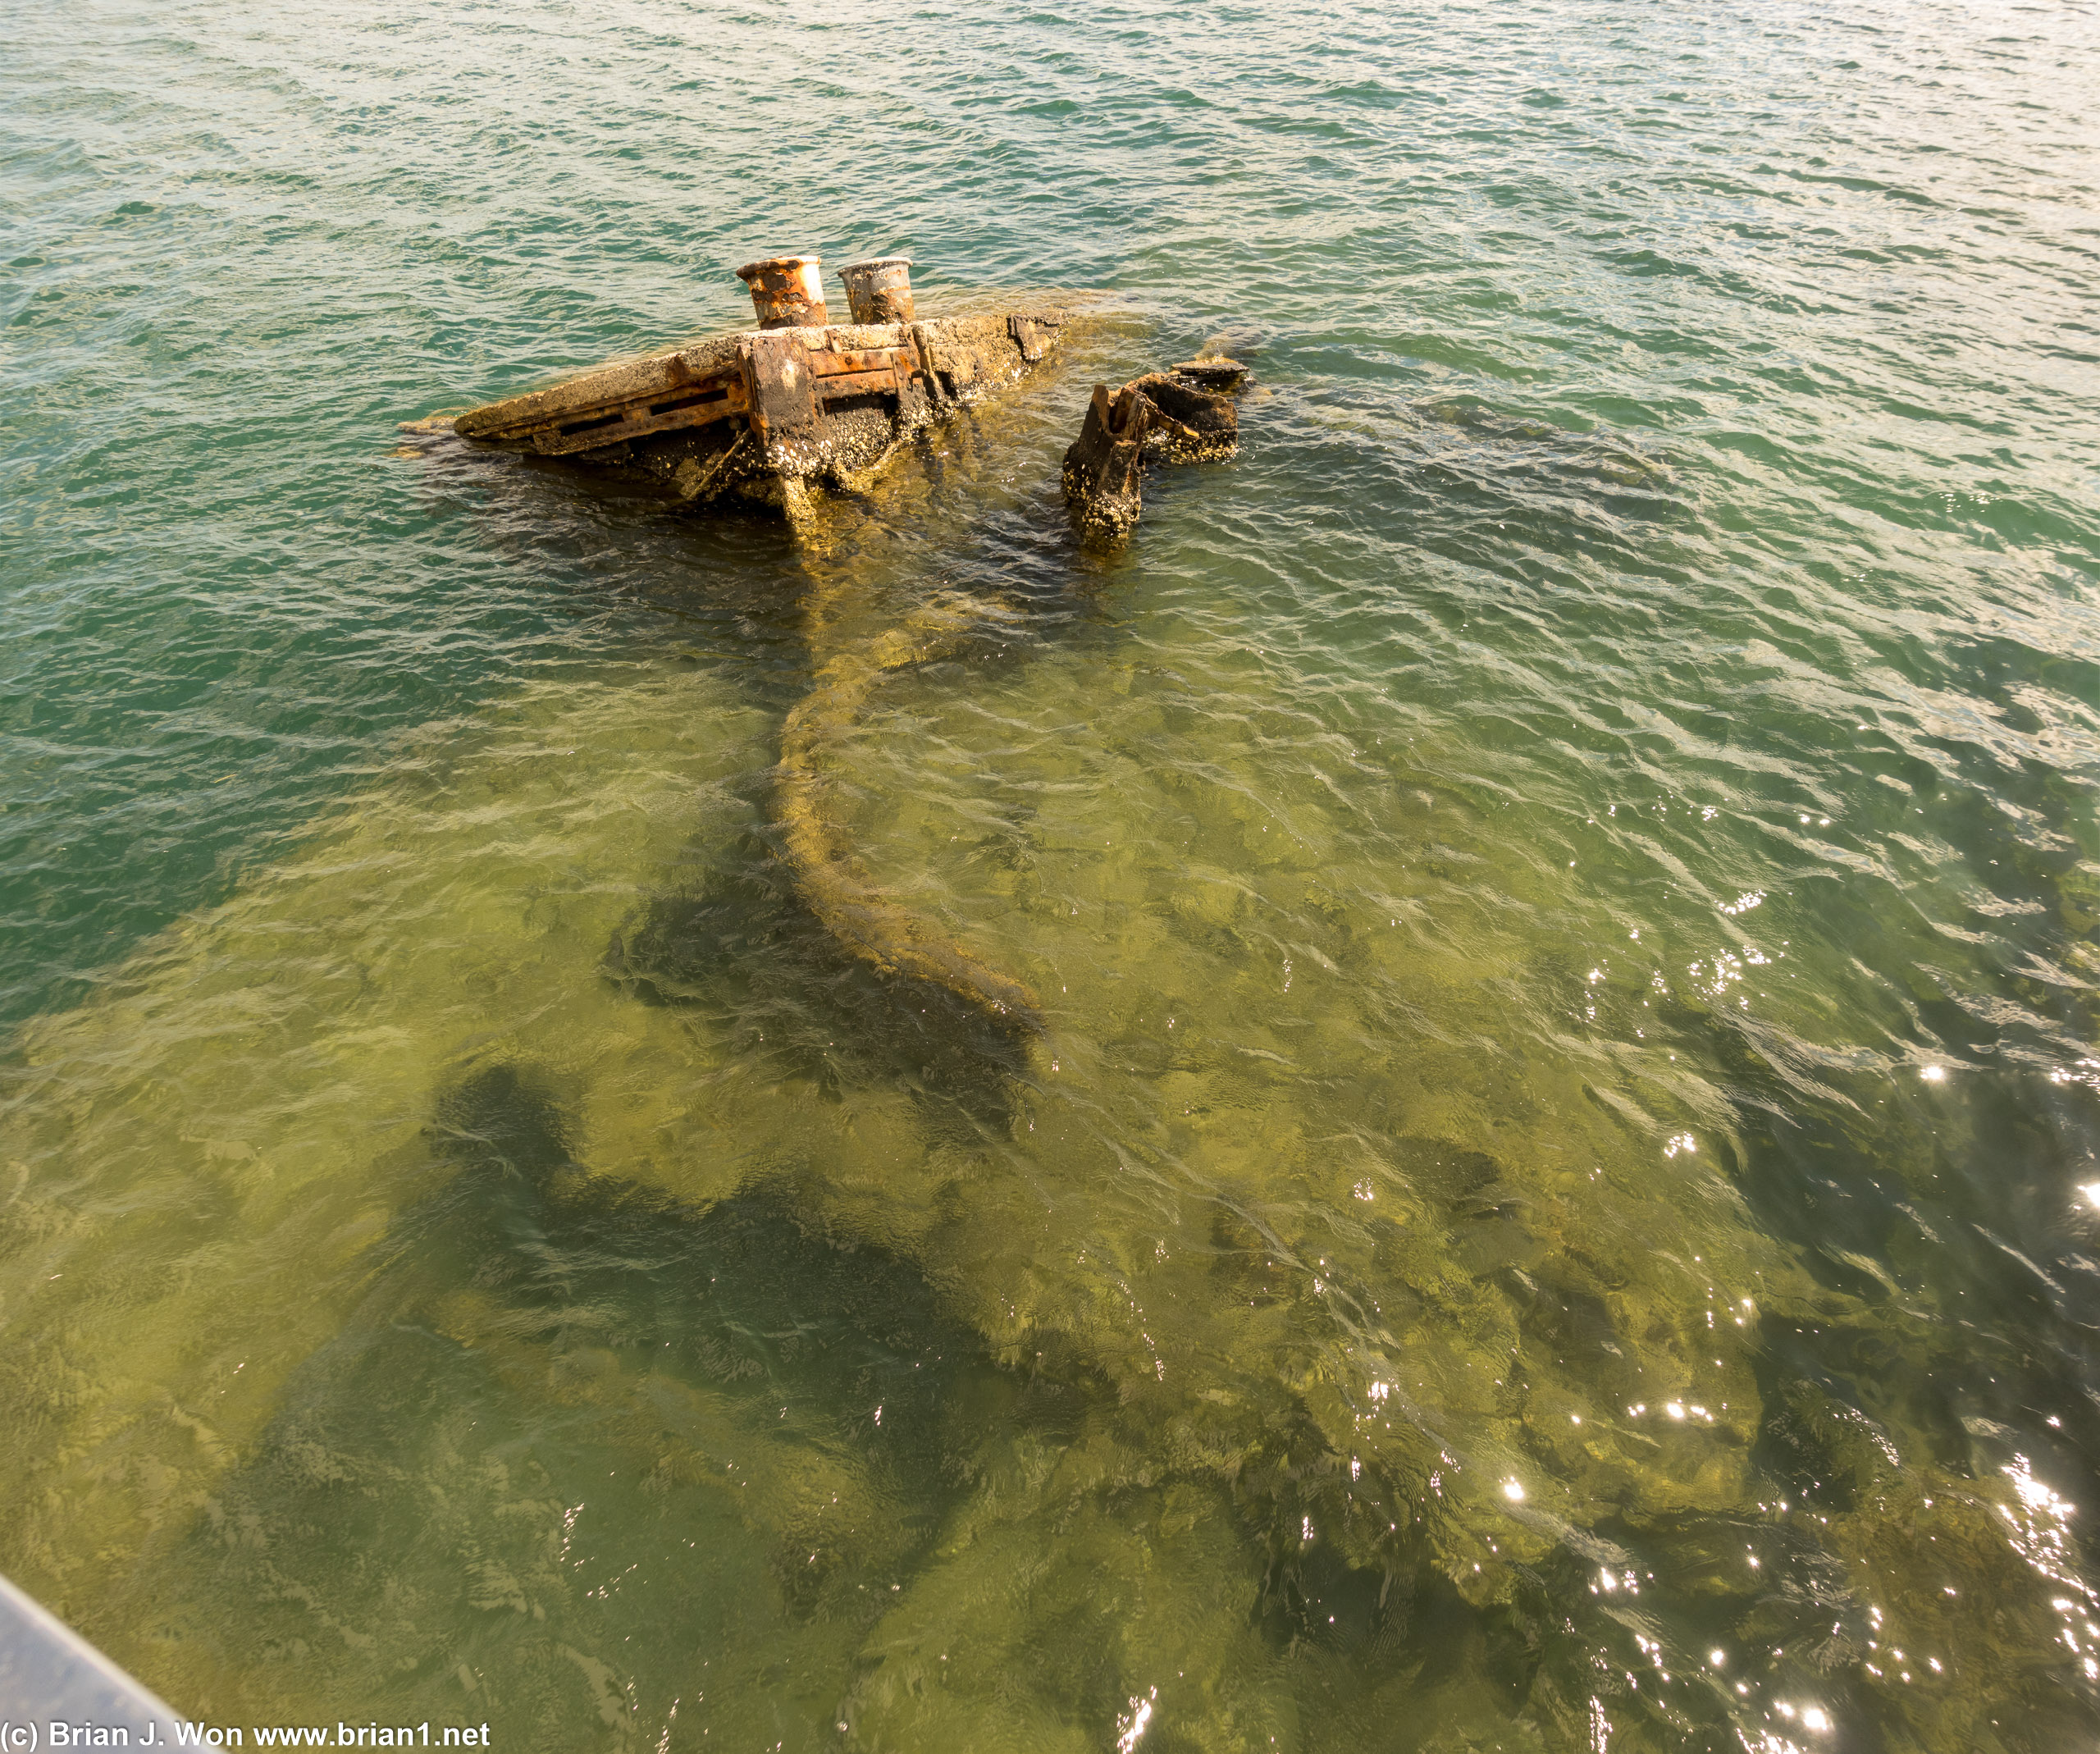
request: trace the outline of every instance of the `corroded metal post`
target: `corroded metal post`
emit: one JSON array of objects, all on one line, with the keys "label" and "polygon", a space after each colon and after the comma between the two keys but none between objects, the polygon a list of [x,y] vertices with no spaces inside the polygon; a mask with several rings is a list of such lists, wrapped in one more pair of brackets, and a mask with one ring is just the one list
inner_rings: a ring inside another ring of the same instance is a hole
[{"label": "corroded metal post", "polygon": [[801,327],[822,327],[829,323],[821,281],[820,257],[810,255],[777,257],[750,263],[737,271],[739,278],[749,284],[760,330],[771,330]]},{"label": "corroded metal post", "polygon": [[852,323],[862,325],[907,323],[915,321],[915,308],[909,274],[910,259],[902,256],[867,259],[843,266],[839,273],[846,289]]},{"label": "corroded metal post", "polygon": [[1229,359],[1192,361],[1134,380],[1112,395],[1106,386],[1096,385],[1080,436],[1066,453],[1062,473],[1063,491],[1087,538],[1108,544],[1126,538],[1142,510],[1141,466],[1148,458],[1178,463],[1215,460],[1232,455],[1237,448],[1237,413],[1232,397],[1247,381],[1247,368]]}]

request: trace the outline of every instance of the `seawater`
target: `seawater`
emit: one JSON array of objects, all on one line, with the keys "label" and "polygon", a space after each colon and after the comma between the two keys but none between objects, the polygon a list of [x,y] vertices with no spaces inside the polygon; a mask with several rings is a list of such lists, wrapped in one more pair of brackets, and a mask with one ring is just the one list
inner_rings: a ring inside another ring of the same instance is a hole
[{"label": "seawater", "polygon": [[[189,1715],[218,1724],[491,1722],[494,1747],[902,1750],[2063,1749],[2100,1730],[2092,1518],[2100,1442],[2100,855],[2097,20],[2076,5],[1340,7],[226,6],[7,7],[0,93],[0,1565]],[[682,514],[555,469],[401,443],[395,423],[745,321],[736,263],[778,249],[912,253],[924,305],[1068,304],[1081,316],[1061,358],[802,527]],[[772,814],[782,723],[824,665],[938,603],[973,629],[952,655],[892,677],[829,753],[829,799],[870,882],[1043,999],[1037,1038],[873,974],[798,902]],[[1236,461],[1161,476],[1121,555],[1077,548],[1055,482],[1089,391],[1212,344],[1254,366]]]}]

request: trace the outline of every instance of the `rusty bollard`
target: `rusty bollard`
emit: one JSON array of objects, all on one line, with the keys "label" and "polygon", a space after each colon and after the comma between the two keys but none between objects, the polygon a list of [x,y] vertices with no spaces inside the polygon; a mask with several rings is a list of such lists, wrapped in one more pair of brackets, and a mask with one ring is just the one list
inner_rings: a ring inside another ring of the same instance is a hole
[{"label": "rusty bollard", "polygon": [[861,325],[906,323],[915,321],[915,308],[909,274],[910,258],[900,256],[867,259],[843,266],[839,272],[847,292],[852,322]]},{"label": "rusty bollard", "polygon": [[827,325],[829,318],[824,296],[819,256],[778,256],[748,263],[737,271],[737,276],[749,285],[760,330]]}]

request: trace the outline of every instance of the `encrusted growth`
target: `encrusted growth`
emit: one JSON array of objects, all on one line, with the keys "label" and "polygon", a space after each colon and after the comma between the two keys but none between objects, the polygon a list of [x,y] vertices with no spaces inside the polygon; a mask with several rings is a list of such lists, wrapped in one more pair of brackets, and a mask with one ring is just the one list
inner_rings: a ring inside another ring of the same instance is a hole
[{"label": "encrusted growth", "polygon": [[1178,463],[1219,460],[1237,450],[1237,412],[1233,396],[1246,382],[1248,370],[1235,360],[1219,359],[1192,361],[1131,381],[1112,395],[1106,386],[1096,386],[1080,436],[1066,453],[1062,473],[1063,491],[1085,536],[1094,541],[1109,544],[1127,539],[1142,510],[1141,469],[1147,459]]}]

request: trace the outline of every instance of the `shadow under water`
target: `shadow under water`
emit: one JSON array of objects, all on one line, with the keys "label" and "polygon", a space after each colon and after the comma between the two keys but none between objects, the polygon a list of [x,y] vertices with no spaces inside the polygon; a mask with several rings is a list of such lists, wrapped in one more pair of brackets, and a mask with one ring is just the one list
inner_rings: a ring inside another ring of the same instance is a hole
[{"label": "shadow under water", "polygon": [[849,952],[807,906],[794,873],[777,854],[770,833],[753,833],[704,893],[659,896],[615,935],[605,961],[607,976],[642,1002],[693,1008],[749,1053],[762,1049],[795,1077],[836,1099],[847,1087],[879,1085],[909,1089],[933,1118],[947,1108],[966,1112],[974,1125],[1005,1131],[1012,1121],[1014,1081],[1028,1075],[1030,1033],[1025,1021],[983,1007],[942,984],[883,968]]}]

